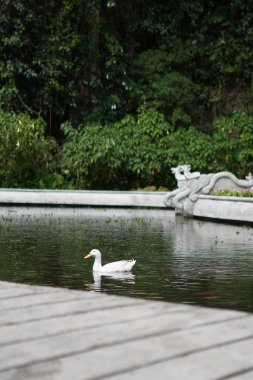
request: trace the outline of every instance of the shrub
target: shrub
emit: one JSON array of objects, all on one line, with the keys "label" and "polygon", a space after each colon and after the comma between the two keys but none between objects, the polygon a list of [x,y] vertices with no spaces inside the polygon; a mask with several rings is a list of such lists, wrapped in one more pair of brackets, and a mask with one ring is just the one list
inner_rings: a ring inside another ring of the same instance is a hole
[{"label": "shrub", "polygon": [[45,138],[44,134],[45,124],[40,118],[34,119],[25,114],[19,114],[15,115],[6,113],[0,110],[0,182],[2,187],[52,187],[57,175],[52,173],[51,167],[54,153],[56,152],[57,146],[55,142],[52,138]]},{"label": "shrub", "polygon": [[158,112],[154,109],[149,109],[141,108],[136,118],[132,116],[127,116],[120,121],[108,126],[103,126],[99,124],[86,125],[86,126],[81,125],[76,131],[68,122],[62,126],[66,139],[63,149],[63,158],[62,165],[64,172],[77,188],[89,187],[90,188],[101,188],[108,189],[144,187],[150,183],[155,183],[158,185],[162,185],[166,182],[168,168],[164,166],[166,155],[167,138],[172,128],[164,119],[163,115]]},{"label": "shrub", "polygon": [[233,173],[238,177],[243,178],[251,171],[253,171],[253,117],[240,110],[236,110],[232,115],[227,117],[217,118],[214,123],[214,131],[211,136],[198,130],[194,127],[187,129],[180,127],[169,136],[169,145],[167,159],[167,165],[175,166],[187,163],[191,165],[193,170],[198,170],[205,173],[224,171],[229,171]]},{"label": "shrub", "polygon": [[100,124],[81,125],[75,130],[68,122],[62,126],[66,139],[63,149],[62,167],[68,180],[74,188],[123,189],[142,188],[152,183],[159,187],[164,185],[170,188],[176,187],[176,183],[171,173],[171,168],[180,164],[190,164],[193,171],[197,170],[206,173],[221,171],[225,170],[233,172],[237,177],[244,176],[253,169],[253,118],[241,111],[237,111],[230,117],[219,118],[215,122],[213,135],[209,135],[192,126],[188,128],[182,127],[176,127],[166,122],[163,115],[153,108],[141,108],[137,117],[127,116],[120,121],[104,126]]},{"label": "shrub", "polygon": [[250,189],[239,191],[232,191],[228,189],[224,189],[219,191],[214,195],[221,196],[226,196],[243,197],[253,197],[253,193],[250,190]]},{"label": "shrub", "polygon": [[216,119],[215,124],[214,122],[215,131],[213,135],[213,146],[214,166],[216,171],[227,170],[232,172],[240,177],[244,177],[250,171],[252,171],[253,167],[253,117],[241,110],[237,110],[229,117],[224,117]]},{"label": "shrub", "polygon": [[197,170],[203,172],[207,172],[212,171],[213,167],[212,165],[213,159],[213,148],[210,136],[198,130],[193,126],[187,129],[180,127],[169,136],[168,142],[168,146],[166,160],[166,165],[169,167],[176,166],[179,164],[190,164],[193,170]]}]

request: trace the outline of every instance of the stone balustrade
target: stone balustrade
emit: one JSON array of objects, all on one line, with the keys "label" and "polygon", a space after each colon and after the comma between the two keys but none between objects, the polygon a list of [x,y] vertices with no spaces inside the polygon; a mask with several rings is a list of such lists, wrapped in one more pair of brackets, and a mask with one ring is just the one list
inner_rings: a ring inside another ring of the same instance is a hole
[{"label": "stone balustrade", "polygon": [[[177,181],[177,189],[166,195],[165,202],[166,206],[175,208],[176,214],[182,214],[185,216],[201,216],[205,217],[205,205],[210,208],[210,204],[207,205],[207,201],[210,197],[203,197],[210,195],[214,196],[218,191],[225,189],[232,191],[241,191],[253,188],[253,178],[250,172],[244,181],[244,179],[238,179],[234,174],[225,171],[216,173],[202,174],[199,172],[195,172],[191,173],[191,165],[180,165],[172,170]],[[238,201],[246,203],[245,208],[247,210],[252,206],[252,223],[253,221],[253,198],[244,200],[241,198],[234,201],[233,204],[236,204],[235,213],[238,213]],[[229,197],[211,197],[216,202],[214,208],[221,207],[219,211],[219,219],[222,219],[222,210],[221,201],[227,201]],[[201,215],[196,215],[194,211],[197,203],[202,204]],[[227,219],[224,207],[224,219]],[[206,216],[210,210],[206,209]],[[200,198],[202,202],[198,202]],[[244,217],[241,221],[245,221]],[[218,201],[219,206],[216,205]]]}]

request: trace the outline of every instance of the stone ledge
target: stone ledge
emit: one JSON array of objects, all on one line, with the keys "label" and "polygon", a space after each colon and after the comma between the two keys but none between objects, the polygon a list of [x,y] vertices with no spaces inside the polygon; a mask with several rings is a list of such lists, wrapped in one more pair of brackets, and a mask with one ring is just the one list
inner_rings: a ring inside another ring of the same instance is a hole
[{"label": "stone ledge", "polygon": [[232,222],[249,223],[253,223],[253,199],[240,197],[211,196],[200,195],[197,201],[194,206],[193,213],[194,217],[210,219],[226,221]]},{"label": "stone ledge", "polygon": [[36,205],[51,206],[70,206],[83,207],[87,206],[100,207],[134,207],[157,208],[167,208],[164,201],[166,194],[165,192],[150,192],[128,191],[92,191],[48,190],[8,189],[0,189],[0,204],[5,205],[32,206]]}]

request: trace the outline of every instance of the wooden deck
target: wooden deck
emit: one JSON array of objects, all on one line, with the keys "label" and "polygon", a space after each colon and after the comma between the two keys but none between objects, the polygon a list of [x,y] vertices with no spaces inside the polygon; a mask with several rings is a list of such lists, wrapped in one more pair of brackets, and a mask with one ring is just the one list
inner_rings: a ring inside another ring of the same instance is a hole
[{"label": "wooden deck", "polygon": [[253,362],[252,358],[253,340],[253,314],[226,310],[209,309],[193,306],[135,299],[88,292],[46,287],[39,287],[0,282],[0,380],[58,379],[62,380],[99,379],[188,380],[228,379],[241,380],[253,379]]}]

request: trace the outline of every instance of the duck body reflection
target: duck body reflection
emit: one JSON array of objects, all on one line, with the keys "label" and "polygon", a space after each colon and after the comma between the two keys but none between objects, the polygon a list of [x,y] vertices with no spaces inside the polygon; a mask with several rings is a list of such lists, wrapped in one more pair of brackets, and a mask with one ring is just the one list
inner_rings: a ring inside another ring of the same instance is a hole
[{"label": "duck body reflection", "polygon": [[135,284],[135,275],[130,272],[117,272],[108,273],[104,274],[99,272],[93,272],[93,284],[86,284],[86,288],[89,290],[94,291],[103,291],[102,282],[102,278],[123,282],[124,283]]}]

